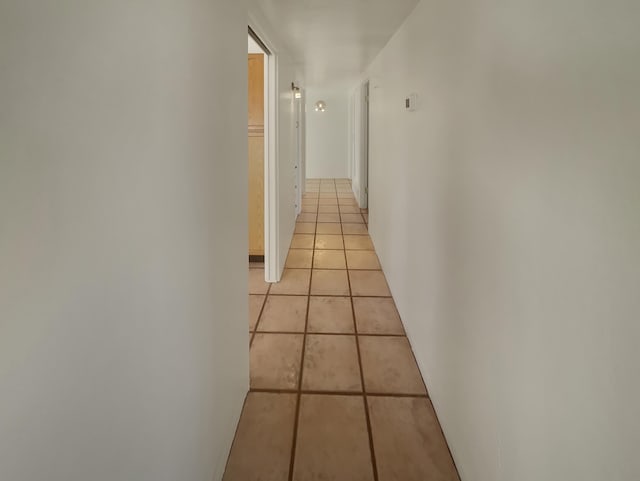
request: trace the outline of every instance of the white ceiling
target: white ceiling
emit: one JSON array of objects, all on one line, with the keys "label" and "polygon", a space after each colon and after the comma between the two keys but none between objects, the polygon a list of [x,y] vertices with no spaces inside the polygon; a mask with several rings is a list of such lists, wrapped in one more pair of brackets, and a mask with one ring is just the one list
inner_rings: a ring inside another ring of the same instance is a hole
[{"label": "white ceiling", "polygon": [[354,83],[417,4],[419,0],[254,0],[262,14],[277,33],[304,73],[304,82],[307,87],[328,87]]}]

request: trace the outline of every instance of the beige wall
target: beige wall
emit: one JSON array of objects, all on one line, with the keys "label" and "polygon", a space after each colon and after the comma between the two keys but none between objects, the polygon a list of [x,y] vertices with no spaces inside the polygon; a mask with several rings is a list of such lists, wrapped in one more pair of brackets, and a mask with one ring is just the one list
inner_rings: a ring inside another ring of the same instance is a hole
[{"label": "beige wall", "polygon": [[[370,208],[371,234],[462,477],[464,481],[626,481],[640,479],[640,388],[638,379],[640,326],[640,131],[640,12],[637,2],[520,1],[498,2],[423,0],[371,66],[371,131]],[[404,112],[403,97],[417,92],[420,104],[416,112]]]},{"label": "beige wall", "polygon": [[10,481],[160,481],[220,479],[248,383],[246,167],[246,10],[241,2],[61,1],[7,0],[0,3],[0,411],[0,479]]}]

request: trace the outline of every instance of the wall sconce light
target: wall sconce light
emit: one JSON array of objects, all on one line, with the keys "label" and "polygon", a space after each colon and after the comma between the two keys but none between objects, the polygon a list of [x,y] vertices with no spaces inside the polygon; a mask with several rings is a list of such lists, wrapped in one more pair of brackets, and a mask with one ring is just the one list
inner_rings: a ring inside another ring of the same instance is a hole
[{"label": "wall sconce light", "polygon": [[315,103],[315,111],[322,112],[324,112],[326,109],[326,103],[322,100],[320,100]]},{"label": "wall sconce light", "polygon": [[302,98],[300,87],[296,86],[293,81],[291,84],[292,90],[294,93],[294,97],[295,99],[299,99]]}]

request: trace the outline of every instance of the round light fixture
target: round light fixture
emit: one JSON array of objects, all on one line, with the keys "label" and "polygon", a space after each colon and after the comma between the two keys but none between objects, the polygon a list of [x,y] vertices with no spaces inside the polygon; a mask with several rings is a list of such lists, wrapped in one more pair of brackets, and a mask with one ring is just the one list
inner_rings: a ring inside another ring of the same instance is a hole
[{"label": "round light fixture", "polygon": [[315,103],[315,111],[324,112],[326,109],[326,103],[322,100],[320,100]]}]

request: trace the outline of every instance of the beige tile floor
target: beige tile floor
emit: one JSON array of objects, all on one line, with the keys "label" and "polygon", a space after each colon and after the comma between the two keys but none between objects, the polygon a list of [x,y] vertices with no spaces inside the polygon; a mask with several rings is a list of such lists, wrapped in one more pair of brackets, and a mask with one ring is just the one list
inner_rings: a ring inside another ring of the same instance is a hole
[{"label": "beige tile floor", "polygon": [[251,363],[250,388],[227,464],[224,481],[393,481],[454,481],[459,479],[372,243],[367,231],[368,213],[360,210],[352,193],[350,181],[342,179],[308,180],[282,282],[274,284],[265,283],[261,265],[251,265],[249,275],[249,329],[251,333],[250,359]]}]

